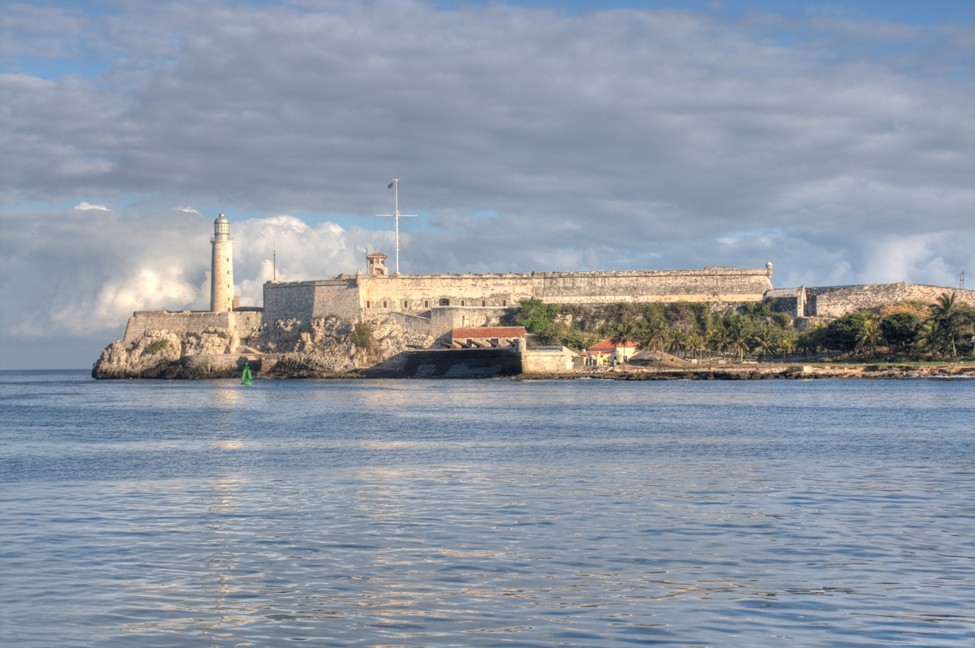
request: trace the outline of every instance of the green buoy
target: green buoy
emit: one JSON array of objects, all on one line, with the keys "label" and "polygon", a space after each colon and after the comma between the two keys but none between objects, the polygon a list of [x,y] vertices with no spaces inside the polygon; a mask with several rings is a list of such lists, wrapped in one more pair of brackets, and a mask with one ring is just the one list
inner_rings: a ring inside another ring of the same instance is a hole
[{"label": "green buoy", "polygon": [[253,373],[249,365],[249,361],[245,361],[241,377],[241,385],[253,385]]}]

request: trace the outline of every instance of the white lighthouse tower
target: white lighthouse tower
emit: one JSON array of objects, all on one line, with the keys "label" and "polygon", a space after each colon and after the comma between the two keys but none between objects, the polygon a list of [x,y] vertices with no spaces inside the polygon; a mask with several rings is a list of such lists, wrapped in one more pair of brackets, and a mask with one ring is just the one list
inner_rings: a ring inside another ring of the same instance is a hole
[{"label": "white lighthouse tower", "polygon": [[211,312],[229,312],[233,310],[234,293],[233,270],[233,257],[232,240],[229,221],[222,212],[214,222],[214,235],[211,240],[212,248],[211,287]]}]

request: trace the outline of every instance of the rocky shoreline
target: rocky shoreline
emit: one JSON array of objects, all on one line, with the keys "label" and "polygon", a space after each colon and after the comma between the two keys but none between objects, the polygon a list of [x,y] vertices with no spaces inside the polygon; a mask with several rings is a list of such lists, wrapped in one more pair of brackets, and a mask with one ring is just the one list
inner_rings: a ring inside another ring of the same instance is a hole
[{"label": "rocky shoreline", "polygon": [[[169,330],[149,330],[129,341],[118,340],[109,345],[93,365],[92,376],[97,379],[238,379],[246,361],[257,378],[286,379],[452,378],[497,376],[526,380],[557,379],[646,380],[742,380],[856,378],[975,378],[975,363],[920,364],[821,362],[754,362],[738,364],[694,364],[670,357],[652,365],[621,364],[614,367],[589,367],[549,373],[524,373],[522,360],[513,349],[504,353],[505,358],[474,358],[479,353],[490,355],[490,350],[467,349],[432,351],[434,339],[411,334],[389,318],[375,319],[362,326],[335,318],[313,319],[308,329],[295,322],[279,322],[234,345],[224,331],[214,329],[198,334],[179,335]],[[417,366],[417,355],[429,354]]]},{"label": "rocky shoreline", "polygon": [[545,374],[523,374],[517,377],[523,380],[561,379],[639,380],[710,380],[831,379],[866,379],[975,378],[975,364],[950,364],[924,365],[852,364],[842,363],[797,365],[793,364],[761,363],[761,364],[708,367],[678,368],[640,367],[625,365],[609,368]]}]

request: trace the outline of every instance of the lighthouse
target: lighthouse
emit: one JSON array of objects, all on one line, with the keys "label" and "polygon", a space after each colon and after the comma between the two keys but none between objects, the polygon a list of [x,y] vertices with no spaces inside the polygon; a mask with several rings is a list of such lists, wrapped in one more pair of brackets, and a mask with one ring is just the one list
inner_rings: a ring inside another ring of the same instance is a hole
[{"label": "lighthouse", "polygon": [[230,234],[230,222],[222,212],[214,222],[214,235],[211,240],[212,248],[211,289],[211,312],[229,312],[233,310],[234,293],[233,272],[233,260],[232,238]]}]

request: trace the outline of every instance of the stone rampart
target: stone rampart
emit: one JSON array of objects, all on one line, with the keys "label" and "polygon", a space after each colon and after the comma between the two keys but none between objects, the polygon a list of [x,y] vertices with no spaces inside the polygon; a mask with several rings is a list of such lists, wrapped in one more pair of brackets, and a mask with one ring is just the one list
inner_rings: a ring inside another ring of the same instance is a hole
[{"label": "stone rampart", "polygon": [[535,292],[530,275],[506,274],[462,274],[458,275],[397,275],[386,277],[363,276],[359,278],[360,304],[364,313],[389,311],[412,312],[426,312],[435,307],[508,307],[535,296]]},{"label": "stone rampart", "polygon": [[238,312],[180,311],[135,311],[128,321],[123,341],[129,344],[151,331],[168,331],[182,337],[188,334],[201,334],[210,329],[220,329],[233,332],[236,339],[249,336],[260,327],[262,315],[258,310]]},{"label": "stone rampart", "polygon": [[431,309],[430,316],[430,335],[439,339],[446,335],[455,328],[497,326],[501,324],[503,318],[507,312],[507,308],[499,307],[440,307]]},{"label": "stone rampart", "polygon": [[542,274],[542,288],[536,291],[538,298],[549,303],[572,304],[667,302],[741,303],[761,301],[767,291],[773,288],[769,272],[765,269],[706,268],[702,270],[673,271],[576,272]]},{"label": "stone rampart", "polygon": [[702,270],[672,271],[558,272],[520,274],[398,275],[387,277],[360,276],[358,280],[360,305],[364,313],[380,311],[425,312],[436,307],[489,308],[506,308],[517,305],[521,301],[534,298],[548,303],[571,304],[665,302],[685,301],[719,303],[760,302],[772,285],[769,271],[764,269],[706,268]]},{"label": "stone rampart", "polygon": [[806,288],[806,315],[812,317],[821,317],[836,318],[851,312],[902,302],[916,301],[927,304],[934,303],[942,293],[954,294],[957,301],[975,306],[975,291],[936,286],[904,283],[896,283],[810,288]]},{"label": "stone rampart", "polygon": [[430,335],[431,327],[431,320],[426,317],[397,312],[389,313],[394,321],[402,327],[406,332],[422,335]]},{"label": "stone rampart", "polygon": [[566,347],[534,347],[522,351],[522,370],[524,374],[557,374],[571,372],[574,368],[575,360],[580,356]]},{"label": "stone rampart", "polygon": [[338,277],[333,279],[312,281],[292,282],[265,282],[264,287],[264,304],[265,322],[269,324],[279,320],[296,319],[308,323],[312,318],[334,316],[356,321],[360,316],[358,281],[355,277]]}]

